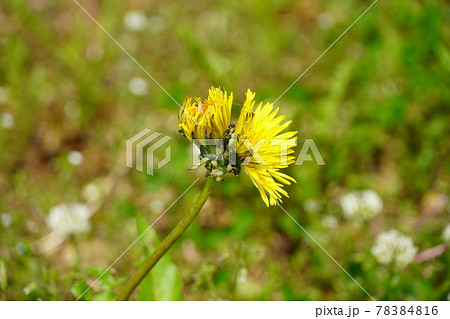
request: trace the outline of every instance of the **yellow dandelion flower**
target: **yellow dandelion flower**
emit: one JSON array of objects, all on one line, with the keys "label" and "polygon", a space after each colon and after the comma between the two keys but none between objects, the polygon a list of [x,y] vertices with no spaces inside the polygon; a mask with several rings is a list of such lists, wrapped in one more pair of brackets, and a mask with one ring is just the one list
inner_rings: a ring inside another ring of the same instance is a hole
[{"label": "yellow dandelion flower", "polygon": [[[243,167],[247,174],[259,191],[263,200],[267,206],[274,205],[281,201],[282,195],[288,197],[287,192],[283,189],[283,185],[290,185],[295,179],[279,171],[294,162],[295,158],[291,155],[297,139],[295,131],[282,132],[290,125],[291,121],[284,122],[286,116],[277,116],[279,108],[274,110],[273,103],[259,104],[254,111],[255,103],[255,94],[248,89],[242,110],[236,126],[230,120],[233,97],[232,93],[228,96],[226,92],[212,86],[207,99],[195,98],[194,102],[189,96],[185,99],[182,110],[179,115],[179,132],[200,148],[200,164],[190,168],[197,168],[204,165],[207,170],[207,176],[213,177],[218,181],[223,181],[222,175],[230,172],[238,175]],[[204,144],[198,139],[217,139],[222,143]]]},{"label": "yellow dandelion flower", "polygon": [[179,114],[179,123],[178,128],[181,133],[192,142],[193,139],[204,139],[208,138],[219,139],[223,137],[231,122],[231,110],[233,98],[233,94],[232,93],[228,96],[226,91],[223,91],[218,88],[212,87],[211,86],[207,100],[196,97],[193,102],[192,97],[186,97],[183,103],[183,106]]},{"label": "yellow dandelion flower", "polygon": [[296,181],[292,177],[281,172],[279,170],[295,162],[295,158],[291,155],[296,144],[296,131],[282,132],[290,125],[291,121],[287,121],[283,123],[285,116],[277,116],[279,108],[273,110],[273,103],[259,104],[255,111],[253,111],[255,93],[248,90],[246,94],[246,98],[235,130],[236,138],[236,152],[242,161],[242,165],[247,174],[259,191],[263,200],[267,206],[274,205],[281,201],[281,195],[288,197],[287,193],[282,187]]}]

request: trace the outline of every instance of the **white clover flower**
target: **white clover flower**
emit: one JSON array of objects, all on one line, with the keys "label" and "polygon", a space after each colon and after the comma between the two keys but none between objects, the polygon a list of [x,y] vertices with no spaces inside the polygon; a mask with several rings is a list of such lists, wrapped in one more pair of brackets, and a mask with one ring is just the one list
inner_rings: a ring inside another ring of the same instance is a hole
[{"label": "white clover flower", "polygon": [[335,18],[332,12],[324,12],[320,14],[319,14],[316,19],[316,22],[320,28],[324,29],[328,29],[332,27],[335,23]]},{"label": "white clover flower", "polygon": [[338,222],[337,218],[331,215],[327,215],[322,218],[321,223],[325,228],[329,228],[330,229],[335,228],[338,226]]},{"label": "white clover flower", "polygon": [[101,200],[102,195],[102,191],[98,185],[94,183],[89,183],[83,188],[82,193],[83,198],[89,203],[96,203]]},{"label": "white clover flower", "polygon": [[81,165],[84,161],[84,156],[81,152],[77,151],[70,151],[68,155],[68,160],[72,165],[77,166]]},{"label": "white clover flower", "polygon": [[246,282],[248,278],[248,271],[246,267],[241,267],[238,272],[236,279],[237,282],[240,283]]},{"label": "white clover flower", "polygon": [[448,244],[450,244],[450,224],[448,224],[444,230],[442,235],[443,239],[444,242]]},{"label": "white clover flower", "polygon": [[361,191],[357,191],[351,192],[341,197],[340,202],[341,207],[344,215],[347,219],[361,220],[368,220],[376,215],[381,212],[383,205],[382,201],[378,194],[372,190],[365,190]]},{"label": "white clover flower", "polygon": [[9,227],[12,223],[13,220],[11,215],[10,214],[5,212],[0,215],[0,220],[4,227]]},{"label": "white clover flower", "polygon": [[131,92],[132,93],[138,96],[143,96],[147,94],[148,92],[148,85],[146,80],[140,77],[135,77],[131,79],[129,83],[129,89]]},{"label": "white clover flower", "polygon": [[144,12],[140,11],[130,11],[126,13],[126,14],[123,21],[125,28],[130,31],[142,31],[146,28],[148,24],[148,20],[147,17]]},{"label": "white clover flower", "polygon": [[314,213],[318,212],[322,209],[322,205],[320,201],[310,199],[306,199],[303,204],[303,207],[305,211]]},{"label": "white clover flower", "polygon": [[403,268],[413,261],[418,249],[414,245],[412,238],[404,235],[394,229],[392,229],[378,235],[375,244],[371,250],[372,253],[380,264],[391,264],[395,263],[399,268]]},{"label": "white clover flower", "polygon": [[91,224],[89,220],[91,215],[91,211],[86,205],[79,203],[68,203],[55,206],[51,209],[49,214],[47,218],[47,224],[50,229],[62,235],[66,236],[74,234],[79,234],[88,232],[91,228]]},{"label": "white clover flower", "polygon": [[6,129],[10,129],[14,127],[15,123],[15,117],[10,113],[1,113],[0,116],[0,126]]},{"label": "white clover flower", "polygon": [[149,205],[151,210],[157,213],[160,213],[164,211],[165,205],[163,201],[155,199],[156,200],[151,201]]}]

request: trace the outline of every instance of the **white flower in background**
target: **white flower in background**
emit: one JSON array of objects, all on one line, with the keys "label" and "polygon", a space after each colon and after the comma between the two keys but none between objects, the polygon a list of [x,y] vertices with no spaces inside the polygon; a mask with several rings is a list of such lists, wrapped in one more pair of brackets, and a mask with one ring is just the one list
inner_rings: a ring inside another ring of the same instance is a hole
[{"label": "white flower in background", "polygon": [[84,161],[84,156],[81,152],[77,151],[70,151],[68,155],[68,160],[72,165],[77,166],[81,165]]},{"label": "white flower in background", "polygon": [[324,12],[320,14],[319,14],[316,19],[316,22],[320,28],[324,29],[328,29],[332,27],[335,23],[335,19],[333,14],[330,12]]},{"label": "white flower in background", "polygon": [[6,112],[0,114],[0,126],[6,129],[10,129],[14,127],[15,123],[15,117],[10,113],[6,113]]},{"label": "white flower in background", "polygon": [[140,77],[134,77],[130,80],[129,85],[129,89],[131,92],[132,93],[139,96],[143,96],[147,94],[148,92],[148,85],[146,80]]},{"label": "white flower in background", "polygon": [[2,223],[4,227],[9,227],[11,225],[12,221],[12,216],[10,214],[6,213],[2,213],[0,216],[1,223]]},{"label": "white flower in background", "polygon": [[377,214],[381,212],[383,205],[382,201],[378,194],[372,190],[364,190],[362,191],[357,191],[351,192],[341,197],[340,202],[341,207],[344,215],[347,219],[357,219],[367,220],[373,217]]},{"label": "white flower in background", "polygon": [[148,20],[144,12],[140,11],[130,11],[126,13],[126,14],[123,21],[125,28],[130,31],[142,31],[146,28],[148,24]]},{"label": "white flower in background", "polygon": [[445,243],[450,244],[450,224],[448,224],[444,230],[442,236]]},{"label": "white flower in background", "polygon": [[327,215],[322,218],[321,223],[323,226],[330,229],[335,228],[338,226],[338,222],[337,218],[331,215]]},{"label": "white flower in background", "polygon": [[375,244],[371,250],[372,253],[380,264],[386,264],[384,265],[395,263],[399,268],[403,268],[413,261],[417,253],[418,249],[414,245],[412,238],[402,234],[395,229],[391,229],[378,235]]},{"label": "white flower in background", "polygon": [[165,29],[165,22],[163,18],[155,15],[155,16],[150,17],[150,18],[148,21],[149,30],[153,33],[159,33]]},{"label": "white flower in background", "polygon": [[154,212],[159,213],[163,212],[165,207],[165,205],[163,201],[159,200],[152,200],[149,205],[151,210]]},{"label": "white flower in background", "polygon": [[306,199],[303,203],[303,207],[305,211],[313,213],[319,212],[322,209],[322,205],[320,201],[310,199]]},{"label": "white flower in background", "polygon": [[91,224],[89,220],[91,215],[91,211],[86,205],[79,203],[68,203],[55,206],[51,209],[49,214],[47,218],[47,224],[50,229],[62,235],[66,236],[74,234],[79,234],[88,232],[91,228]]},{"label": "white flower in background", "polygon": [[236,279],[237,282],[240,283],[246,282],[248,278],[248,271],[246,267],[241,267],[238,272]]},{"label": "white flower in background", "polygon": [[32,292],[36,290],[37,286],[38,285],[34,282],[29,283],[27,286],[26,285],[23,289],[23,291],[25,295],[29,295]]},{"label": "white flower in background", "polygon": [[94,183],[89,183],[83,188],[82,193],[83,197],[87,202],[92,203],[96,203],[101,199],[102,195],[102,191],[99,186]]}]

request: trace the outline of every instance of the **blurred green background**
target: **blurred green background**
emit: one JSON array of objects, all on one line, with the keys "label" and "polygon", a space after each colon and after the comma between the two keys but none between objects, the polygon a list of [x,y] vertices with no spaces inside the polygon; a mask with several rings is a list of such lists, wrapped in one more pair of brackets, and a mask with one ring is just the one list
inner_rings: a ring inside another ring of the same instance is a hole
[{"label": "blurred green background", "polygon": [[[177,133],[178,106],[72,1],[34,0],[1,0],[0,11],[0,300],[75,300],[197,177],[203,177],[205,170],[189,171],[191,145]],[[379,1],[278,102],[279,111],[293,121],[291,127],[299,132],[299,146],[307,138],[313,138],[327,166],[318,166],[313,160],[287,170],[299,183],[286,188],[291,197],[282,204],[375,299],[446,300],[450,297],[450,255],[442,232],[449,222],[450,158],[450,80],[450,6],[445,0],[401,1]],[[233,115],[237,116],[247,87],[256,92],[259,101],[273,101],[370,5],[371,1],[231,1],[78,1],[180,104],[186,95],[206,97],[209,86],[221,86],[236,94]],[[245,173],[236,178],[229,176],[222,185],[218,185],[197,219],[132,298],[144,300],[365,300],[369,297],[278,207],[267,208]],[[128,277],[185,213],[204,183],[201,178],[81,299],[87,300],[112,300]],[[125,141],[146,127],[171,137],[172,161],[150,176],[125,166]],[[394,228],[411,237],[420,252],[434,247],[439,253],[427,252],[403,269],[378,263],[371,250],[379,233]],[[49,211],[57,204],[81,201],[93,210],[91,230],[81,235],[55,239],[47,222]],[[362,189],[373,189],[383,201],[383,211],[366,221],[344,218],[339,200],[345,193]]]}]

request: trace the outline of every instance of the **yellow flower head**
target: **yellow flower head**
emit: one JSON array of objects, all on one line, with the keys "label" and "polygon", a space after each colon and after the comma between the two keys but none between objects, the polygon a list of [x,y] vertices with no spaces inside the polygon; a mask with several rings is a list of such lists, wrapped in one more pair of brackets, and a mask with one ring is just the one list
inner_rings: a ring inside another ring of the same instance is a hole
[{"label": "yellow flower head", "polygon": [[290,125],[291,121],[284,122],[286,116],[277,116],[279,108],[273,110],[273,103],[259,104],[255,111],[255,92],[247,91],[245,101],[236,127],[230,122],[231,110],[233,95],[227,96],[227,93],[217,88],[211,87],[207,100],[198,98],[192,103],[192,98],[186,98],[179,116],[180,123],[178,127],[180,132],[192,142],[196,139],[220,139],[223,143],[215,146],[221,150],[213,156],[210,155],[210,148],[201,145],[201,162],[208,169],[208,175],[215,177],[217,181],[222,181],[222,175],[229,172],[239,175],[242,166],[259,191],[263,200],[267,206],[276,204],[281,201],[281,195],[288,197],[287,193],[282,187],[296,181],[293,178],[279,171],[294,162],[293,151],[297,139],[295,131],[282,132]]},{"label": "yellow flower head", "polygon": [[253,111],[255,94],[248,89],[244,104],[235,130],[236,138],[236,152],[241,159],[244,169],[254,184],[258,189],[266,205],[276,205],[279,200],[281,203],[281,195],[288,197],[287,192],[282,188],[284,184],[289,185],[296,180],[278,170],[287,167],[295,161],[295,157],[291,155],[297,139],[295,131],[282,132],[290,125],[291,121],[287,121],[283,123],[285,116],[277,116],[279,108],[273,110],[273,103],[259,104],[255,111]]},{"label": "yellow flower head", "polygon": [[227,92],[211,86],[207,100],[196,97],[193,102],[191,97],[186,97],[183,103],[183,106],[179,114],[179,123],[178,128],[181,134],[182,134],[192,142],[193,139],[204,139],[208,138],[219,139],[223,137],[231,122],[231,109],[233,98],[233,94],[227,95]]}]

